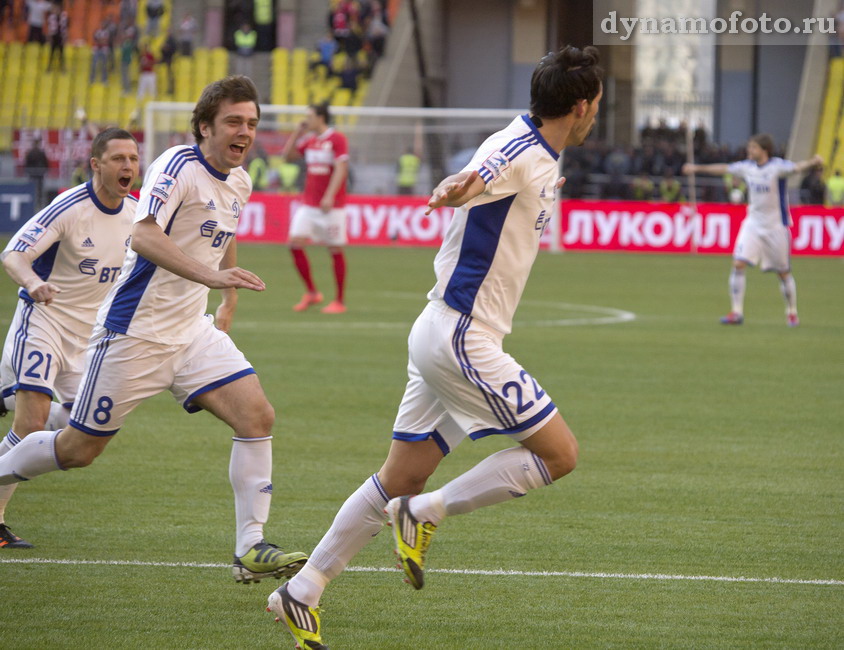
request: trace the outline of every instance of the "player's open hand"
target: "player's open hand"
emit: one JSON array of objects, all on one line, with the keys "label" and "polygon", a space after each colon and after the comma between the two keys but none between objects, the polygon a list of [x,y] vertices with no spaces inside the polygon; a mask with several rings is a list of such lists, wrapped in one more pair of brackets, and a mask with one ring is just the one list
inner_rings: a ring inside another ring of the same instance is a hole
[{"label": "player's open hand", "polygon": [[49,305],[57,294],[61,292],[61,289],[55,284],[43,281],[39,281],[39,283],[26,288],[30,296],[35,302]]},{"label": "player's open hand", "polygon": [[428,208],[425,214],[429,214],[435,209],[446,206],[459,205],[463,203],[462,199],[466,196],[470,188],[479,176],[477,171],[472,171],[466,178],[458,182],[452,182],[438,186],[434,191],[427,204]]},{"label": "player's open hand", "polygon": [[227,269],[216,271],[206,284],[209,288],[216,289],[241,288],[256,291],[261,291],[265,290],[266,286],[259,276],[245,269],[238,267],[233,267]]}]

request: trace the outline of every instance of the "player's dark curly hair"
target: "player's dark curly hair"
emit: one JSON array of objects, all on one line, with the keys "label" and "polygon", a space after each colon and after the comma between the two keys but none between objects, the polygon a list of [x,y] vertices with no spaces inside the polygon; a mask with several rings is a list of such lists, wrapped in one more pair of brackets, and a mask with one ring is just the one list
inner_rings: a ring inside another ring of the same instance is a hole
[{"label": "player's dark curly hair", "polygon": [[752,135],[750,140],[759,145],[762,149],[766,151],[769,157],[774,156],[775,145],[772,136],[766,133]]},{"label": "player's dark curly hair", "polygon": [[260,109],[257,89],[254,83],[250,78],[243,75],[236,75],[227,77],[212,83],[205,87],[194,109],[191,121],[192,132],[197,143],[201,143],[204,139],[200,131],[200,123],[213,124],[221,103],[225,100],[230,100],[234,103],[253,101],[255,105],[260,119]]},{"label": "player's dark curly hair", "polygon": [[124,129],[113,127],[105,129],[97,134],[92,142],[91,153],[91,157],[101,159],[107,148],[108,142],[115,139],[126,140],[132,140],[137,146],[137,142],[133,135]]},{"label": "player's dark curly hair", "polygon": [[318,117],[319,116],[324,120],[326,124],[331,124],[332,117],[329,109],[329,105],[327,101],[326,102],[318,103],[309,105],[309,109],[310,107]]},{"label": "player's dark curly hair", "polygon": [[564,116],[571,112],[577,102],[584,99],[591,103],[601,90],[603,72],[599,65],[599,53],[596,47],[589,46],[581,50],[572,46],[565,46],[557,52],[549,52],[539,63],[533,73],[531,80],[531,98],[530,109],[532,114],[542,118],[552,119]]}]

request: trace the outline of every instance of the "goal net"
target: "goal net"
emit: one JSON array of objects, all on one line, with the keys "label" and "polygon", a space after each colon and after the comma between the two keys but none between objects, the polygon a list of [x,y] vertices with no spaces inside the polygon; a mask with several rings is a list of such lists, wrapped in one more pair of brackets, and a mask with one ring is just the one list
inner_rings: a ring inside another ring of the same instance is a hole
[{"label": "goal net", "polygon": [[[419,156],[421,163],[416,191],[424,195],[444,177],[461,169],[470,159],[475,150],[487,136],[507,125],[520,111],[516,109],[494,110],[345,107],[330,108],[335,127],[348,137],[350,152],[350,192],[356,194],[387,195],[396,193],[397,164],[400,156],[410,151]],[[190,130],[190,120],[194,105],[190,103],[152,102],[146,106],[144,132],[144,161],[146,167],[169,146],[194,142]],[[279,155],[288,137],[305,115],[306,106],[262,105],[258,136],[252,154],[260,155],[270,162]]]}]

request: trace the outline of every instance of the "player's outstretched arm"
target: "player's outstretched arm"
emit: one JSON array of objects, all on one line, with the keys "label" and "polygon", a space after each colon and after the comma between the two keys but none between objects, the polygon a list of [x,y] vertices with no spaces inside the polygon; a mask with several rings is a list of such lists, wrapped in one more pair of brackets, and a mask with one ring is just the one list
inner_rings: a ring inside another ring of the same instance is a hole
[{"label": "player's outstretched arm", "polygon": [[162,230],[151,215],[135,224],[132,231],[131,246],[137,253],[156,265],[184,278],[204,285],[213,289],[242,288],[260,291],[265,289],[265,283],[254,273],[238,267],[223,269],[212,269],[185,254]]},{"label": "player's outstretched arm", "polygon": [[795,163],[795,165],[793,173],[802,173],[816,167],[823,167],[824,162],[823,159],[820,155],[816,154],[812,158]]},{"label": "player's outstretched arm", "polygon": [[707,175],[715,175],[720,176],[726,174],[728,171],[729,165],[724,163],[708,164],[699,164],[687,163],[682,166],[681,171],[682,175],[691,175],[697,173]]},{"label": "player's outstretched arm", "polygon": [[57,285],[43,280],[32,270],[31,261],[25,253],[20,251],[9,251],[3,259],[3,266],[8,274],[17,284],[25,289],[35,302],[43,303],[48,306],[61,290]]},{"label": "player's outstretched arm", "polygon": [[459,207],[481,194],[485,188],[485,184],[476,170],[470,172],[462,172],[450,176],[443,180],[434,190],[428,202],[428,208],[425,214],[429,214],[435,209],[442,207]]}]

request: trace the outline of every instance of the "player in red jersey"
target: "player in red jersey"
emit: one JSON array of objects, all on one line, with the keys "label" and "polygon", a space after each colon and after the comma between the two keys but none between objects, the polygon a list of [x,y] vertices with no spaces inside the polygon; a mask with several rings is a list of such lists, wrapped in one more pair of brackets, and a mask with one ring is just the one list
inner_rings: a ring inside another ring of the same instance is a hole
[{"label": "player in red jersey", "polygon": [[325,245],[332,257],[336,286],[336,299],[322,309],[322,313],[335,314],[345,312],[344,293],[346,266],[343,247],[346,243],[346,181],[348,174],[348,147],[346,137],[330,126],[331,118],[327,104],[309,105],[306,117],[287,141],[281,156],[287,161],[295,147],[306,163],[306,176],[303,203],[295,212],[290,223],[289,242],[295,266],[306,287],[306,292],[293,309],[299,313],[324,300],[312,279],[309,261],[304,247],[309,243]]}]

